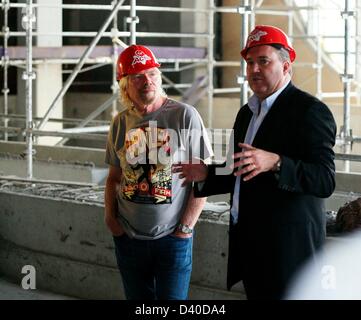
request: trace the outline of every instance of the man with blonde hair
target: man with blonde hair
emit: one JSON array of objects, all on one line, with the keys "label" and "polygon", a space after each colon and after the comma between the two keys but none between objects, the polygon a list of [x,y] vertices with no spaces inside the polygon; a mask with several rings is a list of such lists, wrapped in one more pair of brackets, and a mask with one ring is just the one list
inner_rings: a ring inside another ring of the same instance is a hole
[{"label": "man with blonde hair", "polygon": [[213,154],[202,120],[195,108],[168,98],[162,88],[160,65],[150,49],[140,45],[132,45],[123,51],[119,56],[117,64],[117,77],[119,81],[121,102],[127,108],[113,119],[109,132],[106,153],[106,161],[109,165],[109,174],[106,182],[105,197],[105,221],[114,238],[117,262],[122,276],[126,299],[148,300],[159,299],[187,299],[192,265],[192,232],[205,202],[205,198],[194,198],[192,187],[181,188],[182,180],[171,172],[172,163],[189,157],[188,151],[206,160]]}]

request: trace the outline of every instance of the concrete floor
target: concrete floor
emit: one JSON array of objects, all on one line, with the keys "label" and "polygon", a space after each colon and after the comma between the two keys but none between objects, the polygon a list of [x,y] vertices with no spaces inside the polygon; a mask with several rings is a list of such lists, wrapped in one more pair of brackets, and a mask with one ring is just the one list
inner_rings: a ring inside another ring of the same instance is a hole
[{"label": "concrete floor", "polygon": [[41,290],[36,289],[32,290],[31,289],[27,290],[23,289],[20,285],[9,281],[3,278],[0,278],[0,300],[74,300],[74,298],[67,296],[56,294]]}]

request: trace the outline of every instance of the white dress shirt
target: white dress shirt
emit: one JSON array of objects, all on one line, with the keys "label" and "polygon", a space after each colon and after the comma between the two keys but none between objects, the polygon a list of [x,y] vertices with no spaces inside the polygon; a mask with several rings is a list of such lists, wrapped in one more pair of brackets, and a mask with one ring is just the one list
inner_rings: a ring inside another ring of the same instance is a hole
[{"label": "white dress shirt", "polygon": [[[265,117],[271,108],[274,103],[276,99],[286,87],[290,82],[289,80],[286,84],[277,91],[262,101],[261,104],[257,96],[253,95],[249,98],[248,105],[253,113],[253,115],[249,124],[245,138],[244,143],[252,145],[255,136],[257,132]],[[234,191],[231,211],[231,215],[233,218],[233,224],[236,224],[238,222],[239,202],[239,193],[240,189],[241,177],[238,175],[235,182]],[[260,105],[260,110],[258,109]]]}]

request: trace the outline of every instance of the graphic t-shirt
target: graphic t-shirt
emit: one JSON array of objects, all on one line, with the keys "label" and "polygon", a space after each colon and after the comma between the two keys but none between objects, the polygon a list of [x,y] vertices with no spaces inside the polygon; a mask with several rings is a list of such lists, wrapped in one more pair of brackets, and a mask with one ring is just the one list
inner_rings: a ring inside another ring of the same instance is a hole
[{"label": "graphic t-shirt", "polygon": [[[144,126],[127,131],[125,138],[125,151],[127,155],[126,159],[123,158],[124,152],[120,152],[120,156],[122,160],[122,166],[124,177],[122,187],[122,197],[127,200],[137,203],[144,204],[149,204],[172,203],[172,191],[171,158],[167,129],[148,126]],[[168,156],[163,163],[157,160],[157,154],[162,151]]]},{"label": "graphic t-shirt", "polygon": [[106,153],[106,163],[122,168],[121,187],[118,191],[118,218],[126,233],[131,237],[142,239],[157,239],[172,232],[186,208],[191,186],[181,187],[181,181],[177,174],[172,174],[171,169],[172,163],[194,158],[206,159],[213,155],[208,137],[202,121],[197,111],[191,106],[169,99],[156,111],[142,116],[134,109],[128,109],[118,114],[113,120],[109,132]]}]

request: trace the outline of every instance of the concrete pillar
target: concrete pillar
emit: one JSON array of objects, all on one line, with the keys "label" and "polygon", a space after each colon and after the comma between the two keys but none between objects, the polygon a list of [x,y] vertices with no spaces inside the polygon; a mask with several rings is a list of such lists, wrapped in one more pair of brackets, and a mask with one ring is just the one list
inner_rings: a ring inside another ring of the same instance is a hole
[{"label": "concrete pillar", "polygon": [[[37,74],[35,85],[35,115],[33,116],[41,117],[45,114],[51,104],[62,87],[62,64],[55,64],[45,63],[36,66]],[[37,3],[41,6],[45,6],[37,8],[37,33],[53,33],[60,34],[62,31],[62,10],[61,8],[62,0],[37,0]],[[62,47],[62,35],[53,35],[49,36],[45,35],[41,35],[36,37],[36,45],[39,47]],[[51,115],[52,118],[63,118],[63,102],[60,100],[56,107],[53,111]],[[53,145],[61,139],[54,137],[38,137],[38,143],[40,144]],[[53,131],[62,129],[62,124],[49,122],[43,129]],[[50,5],[53,7],[46,7],[46,5]]]}]

